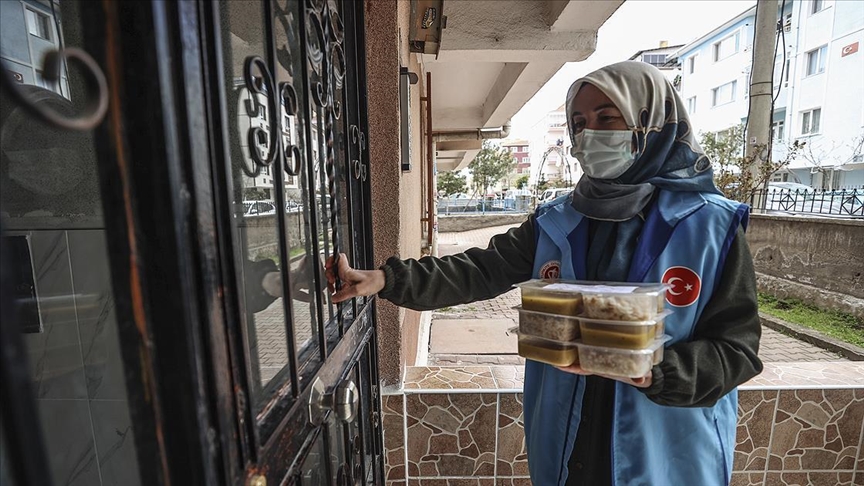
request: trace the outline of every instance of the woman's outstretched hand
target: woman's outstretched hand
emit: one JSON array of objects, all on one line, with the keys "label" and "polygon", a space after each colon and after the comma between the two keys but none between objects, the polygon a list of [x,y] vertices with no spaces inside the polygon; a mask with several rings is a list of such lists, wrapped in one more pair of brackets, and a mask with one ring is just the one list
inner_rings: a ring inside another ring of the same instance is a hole
[{"label": "woman's outstretched hand", "polygon": [[381,270],[356,270],[349,266],[347,257],[344,253],[339,255],[338,262],[338,277],[341,282],[339,290],[335,290],[336,276],[333,266],[333,257],[328,258],[326,262],[326,275],[333,302],[338,303],[357,296],[368,296],[375,295],[385,287],[385,273]]},{"label": "woman's outstretched hand", "polygon": [[[601,375],[597,375],[609,379],[614,380],[640,388],[646,388],[650,386],[652,382],[652,375],[650,371],[646,376],[638,378],[630,378]],[[594,373],[583,370],[578,364],[575,364],[567,367],[558,367],[558,369],[562,371],[579,375],[595,375]]]}]

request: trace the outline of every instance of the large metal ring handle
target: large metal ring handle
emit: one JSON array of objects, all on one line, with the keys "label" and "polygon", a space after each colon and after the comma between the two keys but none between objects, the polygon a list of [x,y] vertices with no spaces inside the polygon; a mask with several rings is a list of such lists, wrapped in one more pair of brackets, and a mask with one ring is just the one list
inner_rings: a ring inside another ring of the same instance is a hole
[{"label": "large metal ring handle", "polygon": [[91,130],[100,124],[106,114],[108,106],[108,87],[104,73],[92,57],[84,51],[78,48],[71,47],[47,52],[43,59],[42,71],[44,79],[55,82],[60,80],[62,61],[72,62],[82,68],[87,85],[88,91],[87,106],[82,114],[72,117],[63,116],[52,110],[32,103],[20,91],[17,87],[17,83],[5,68],[0,67],[0,82],[10,94],[29,114],[50,125],[68,130],[81,131]]}]

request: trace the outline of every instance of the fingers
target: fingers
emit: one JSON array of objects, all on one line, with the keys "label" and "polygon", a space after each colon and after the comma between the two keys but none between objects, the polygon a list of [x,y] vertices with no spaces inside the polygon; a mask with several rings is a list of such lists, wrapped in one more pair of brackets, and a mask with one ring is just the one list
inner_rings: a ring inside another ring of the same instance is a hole
[{"label": "fingers", "polygon": [[589,375],[592,373],[584,371],[578,364],[574,364],[566,367],[556,367],[560,370],[569,373],[580,375]]},{"label": "fingers", "polygon": [[345,301],[354,297],[358,296],[357,288],[353,285],[343,285],[340,290],[333,294],[331,298],[334,303],[339,303]]},{"label": "fingers", "polygon": [[343,280],[350,280],[349,275],[353,270],[350,266],[348,262],[347,256],[342,252],[339,257],[338,266],[338,273],[339,277]]},{"label": "fingers", "polygon": [[[598,374],[596,375],[607,379],[618,381],[640,388],[646,388],[650,386],[652,382],[652,378],[651,373],[643,377],[633,378],[619,377]],[[577,364],[564,367],[555,367],[564,372],[585,376],[594,375],[594,373],[586,371]]]}]

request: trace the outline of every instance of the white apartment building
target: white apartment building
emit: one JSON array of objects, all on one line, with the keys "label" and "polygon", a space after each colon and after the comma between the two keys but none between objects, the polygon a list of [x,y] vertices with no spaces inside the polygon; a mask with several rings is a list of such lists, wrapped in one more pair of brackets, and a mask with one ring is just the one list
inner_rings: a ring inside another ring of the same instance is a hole
[{"label": "white apartment building", "polygon": [[[864,136],[864,55],[858,50],[864,39],[864,2],[840,0],[787,0],[777,15],[781,24],[775,61],[774,91],[776,96],[773,117],[774,159],[785,157],[787,147],[796,140],[808,143],[805,151],[790,164],[789,170],[776,174],[775,179],[798,182],[818,188],[833,189],[864,186],[864,163],[860,142]],[[680,49],[676,55],[682,68],[681,92],[696,132],[718,132],[747,121],[749,102],[749,85],[756,9],[753,7]]]},{"label": "white apartment building", "polygon": [[674,54],[685,45],[674,45],[670,46],[667,41],[661,41],[658,48],[648,49],[639,51],[629,58],[629,60],[636,60],[650,64],[658,68],[664,75],[676,88],[680,87],[681,78],[680,80],[681,69],[677,62],[669,62],[674,59]]}]

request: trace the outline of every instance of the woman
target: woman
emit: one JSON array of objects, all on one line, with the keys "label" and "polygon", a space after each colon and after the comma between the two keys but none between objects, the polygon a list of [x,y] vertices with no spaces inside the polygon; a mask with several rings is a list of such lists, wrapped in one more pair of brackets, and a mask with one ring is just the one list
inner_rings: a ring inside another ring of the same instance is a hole
[{"label": "woman", "polygon": [[697,143],[678,93],[658,70],[647,64],[629,61],[608,66],[577,80],[568,91],[566,108],[573,153],[585,171],[572,194],[543,205],[519,227],[493,238],[487,250],[471,249],[460,255],[404,261],[392,257],[378,271],[351,270],[341,257],[338,270],[343,283],[334,300],[374,294],[405,307],[424,310],[487,299],[509,290],[514,283],[558,273],[565,279],[670,283],[667,300],[676,310],[666,321],[666,332],[673,337],[665,352],[665,360],[642,379],[614,379],[586,374],[577,366],[561,369],[528,360],[526,365],[524,397],[526,439],[532,480],[535,485],[722,485],[730,482],[737,416],[737,386],[762,371],[757,354],[761,329],[757,312],[755,275],[744,234],[749,208],[722,197],[714,185],[711,164]]}]

